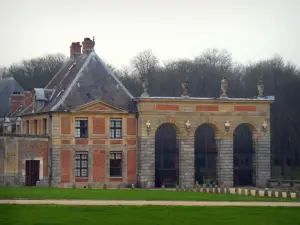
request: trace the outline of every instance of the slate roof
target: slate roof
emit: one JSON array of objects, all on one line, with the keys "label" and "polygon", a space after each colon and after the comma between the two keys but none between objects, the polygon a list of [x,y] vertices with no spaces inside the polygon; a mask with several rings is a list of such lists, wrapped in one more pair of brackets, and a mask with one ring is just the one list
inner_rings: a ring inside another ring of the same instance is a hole
[{"label": "slate roof", "polygon": [[[93,51],[86,55],[81,55],[66,62],[60,70],[43,90],[45,95],[42,94],[40,89],[35,91],[41,98],[46,97],[46,105],[35,113],[40,113],[52,111],[67,111],[72,110],[81,105],[97,100],[103,100],[109,104],[117,106],[130,112],[134,110],[133,96],[129,92],[111,71],[106,66],[96,53]],[[32,104],[21,112],[20,116],[31,114],[33,108]]]},{"label": "slate roof", "polygon": [[3,117],[4,117],[10,113],[10,99],[13,92],[18,92],[21,94],[25,93],[24,92],[24,90],[21,86],[13,77],[9,77],[9,78],[0,79],[0,118]]}]

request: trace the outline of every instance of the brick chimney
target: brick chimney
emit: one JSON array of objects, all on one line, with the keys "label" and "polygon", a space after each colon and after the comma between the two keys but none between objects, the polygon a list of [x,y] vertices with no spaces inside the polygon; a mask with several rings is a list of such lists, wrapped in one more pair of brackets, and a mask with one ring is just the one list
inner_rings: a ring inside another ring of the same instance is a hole
[{"label": "brick chimney", "polygon": [[82,45],[80,45],[80,42],[72,42],[71,46],[70,47],[70,55],[71,59],[72,57],[74,58],[80,55],[81,55],[81,49]]},{"label": "brick chimney", "polygon": [[24,106],[24,99],[25,95],[24,94],[14,93],[11,96],[10,112],[12,113],[16,111],[23,103]]},{"label": "brick chimney", "polygon": [[93,37],[93,40],[91,40],[91,39],[87,37],[88,38],[84,38],[84,41],[82,43],[83,48],[82,51],[83,55],[87,55],[89,53],[94,50],[95,42]]},{"label": "brick chimney", "polygon": [[32,102],[32,92],[30,91],[25,91],[24,94],[24,108],[28,107]]},{"label": "brick chimney", "polygon": [[21,105],[23,105],[23,109],[29,106],[32,102],[32,93],[30,91],[26,91],[22,94],[18,93],[13,93],[11,96],[10,112],[12,113],[16,111]]}]

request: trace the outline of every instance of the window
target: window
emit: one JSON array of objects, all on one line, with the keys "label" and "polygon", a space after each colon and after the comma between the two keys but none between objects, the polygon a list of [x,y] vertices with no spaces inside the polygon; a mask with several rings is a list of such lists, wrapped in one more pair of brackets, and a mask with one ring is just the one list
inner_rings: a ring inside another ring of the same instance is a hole
[{"label": "window", "polygon": [[47,135],[47,119],[45,118],[43,118],[43,134],[46,135]]},{"label": "window", "polygon": [[79,118],[81,119],[76,119],[75,122],[75,137],[78,138],[87,138],[88,136],[88,119],[86,118]]},{"label": "window", "polygon": [[82,153],[76,153],[76,166],[75,170],[76,174],[76,177],[88,177],[88,153],[84,152],[80,152]]},{"label": "window", "polygon": [[34,120],[34,134],[37,135],[37,131],[38,121],[36,120]]},{"label": "window", "polygon": [[29,120],[27,120],[26,123],[26,134],[29,134]]},{"label": "window", "polygon": [[116,138],[118,139],[122,137],[122,120],[120,119],[110,119],[110,138]]},{"label": "window", "polygon": [[111,152],[110,155],[110,177],[122,177],[122,152]]}]

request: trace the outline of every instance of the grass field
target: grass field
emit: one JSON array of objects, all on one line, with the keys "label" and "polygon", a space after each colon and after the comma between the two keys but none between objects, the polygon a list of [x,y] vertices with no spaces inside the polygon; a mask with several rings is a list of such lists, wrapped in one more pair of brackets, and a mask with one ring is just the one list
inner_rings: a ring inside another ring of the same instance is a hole
[{"label": "grass field", "polygon": [[300,199],[275,198],[269,197],[260,197],[246,196],[230,194],[212,194],[208,193],[188,192],[180,192],[164,190],[118,190],[88,189],[70,189],[48,188],[26,187],[0,187],[0,199],[18,199],[22,198],[33,199],[63,199],[106,200],[160,200],[195,201],[296,201]]},{"label": "grass field", "polygon": [[191,225],[195,224],[216,225],[233,225],[237,224],[250,225],[300,225],[300,214],[298,208],[262,207],[170,207],[142,206],[138,207],[132,206],[113,206],[109,207],[81,206],[80,207],[72,206],[42,205],[0,205],[0,224],[7,225],[65,225],[82,224],[95,225],[93,224],[117,225],[127,224],[134,225],[171,225],[178,224]]}]

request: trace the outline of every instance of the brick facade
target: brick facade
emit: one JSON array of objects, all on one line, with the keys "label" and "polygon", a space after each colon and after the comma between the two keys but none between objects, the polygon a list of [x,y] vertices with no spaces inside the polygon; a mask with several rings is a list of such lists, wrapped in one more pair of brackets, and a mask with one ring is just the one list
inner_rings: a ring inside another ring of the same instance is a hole
[{"label": "brick facade", "polygon": [[93,152],[93,182],[98,182],[103,183],[105,180],[105,172],[106,174],[105,167],[105,151],[103,150],[97,150]]},{"label": "brick facade", "polygon": [[[43,169],[41,184],[48,185],[48,162],[50,162],[52,173],[51,185],[55,187],[82,187],[90,185],[94,187],[102,187],[105,183],[109,187],[124,186],[134,183],[150,188],[155,186],[155,134],[159,126],[167,123],[172,124],[176,130],[179,153],[178,185],[183,186],[193,186],[195,182],[195,133],[198,127],[203,124],[208,124],[214,129],[217,152],[217,159],[216,170],[218,183],[227,186],[234,186],[233,147],[233,136],[235,128],[240,124],[247,124],[252,131],[253,141],[255,180],[256,187],[265,187],[266,180],[270,178],[270,131],[262,132],[261,125],[265,120],[269,125],[270,117],[270,102],[266,101],[207,100],[179,99],[168,100],[158,99],[144,99],[138,101],[140,115],[138,121],[135,114],[125,113],[107,105],[97,104],[70,113],[53,113],[51,122],[48,115],[36,115],[23,117],[22,130],[26,132],[26,121],[29,121],[30,134],[34,134],[34,120],[38,121],[38,134],[43,134],[43,118],[47,119],[47,132],[52,131],[49,145],[48,139],[34,138],[17,138],[13,139],[5,138],[0,139],[0,183],[3,184],[17,180],[19,184],[24,182],[24,160],[32,158],[40,158]],[[88,154],[88,177],[76,177],[76,155],[79,151]],[[120,152],[122,156],[122,173],[120,177],[110,177],[110,156],[111,152]],[[75,138],[75,118],[86,118],[88,122],[88,138]],[[110,138],[110,120],[114,118],[122,119],[121,139]],[[4,157],[6,151],[14,156],[10,165]],[[230,121],[230,127],[227,131],[224,125],[225,121]],[[147,131],[146,123],[149,119],[152,127]],[[188,129],[185,124],[188,121],[192,124]],[[47,159],[49,153],[52,157]]]},{"label": "brick facade", "polygon": [[70,150],[63,150],[61,153],[61,182],[63,183],[67,183],[71,182],[71,169],[72,151]]}]

